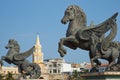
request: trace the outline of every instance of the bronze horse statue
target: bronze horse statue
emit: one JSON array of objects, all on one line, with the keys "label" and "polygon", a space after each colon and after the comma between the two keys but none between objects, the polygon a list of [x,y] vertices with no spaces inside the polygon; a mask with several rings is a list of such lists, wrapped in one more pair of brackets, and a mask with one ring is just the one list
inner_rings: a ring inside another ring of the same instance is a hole
[{"label": "bronze horse statue", "polygon": [[[90,61],[91,59],[91,64],[93,68],[95,67],[94,63],[96,63],[97,66],[102,64],[101,63],[98,59],[99,58],[100,58],[108,60],[109,64],[108,68],[113,65],[115,64],[115,60],[119,57],[119,50],[111,46],[110,45],[115,36],[117,31],[116,18],[118,14],[119,13],[116,13],[105,21],[100,24],[96,25],[92,24],[89,26],[86,25],[87,19],[86,21],[86,16],[82,9],[79,6],[75,5],[70,5],[65,11],[64,16],[61,21],[63,24],[67,24],[65,23],[69,22],[68,28],[66,33],[66,37],[65,38],[61,38],[59,44],[58,48],[58,52],[59,52],[61,57],[63,57],[66,53],[66,49],[64,49],[63,45],[75,50],[76,49],[78,48],[89,51]],[[110,32],[105,38],[105,33],[107,32],[110,31]]]},{"label": "bronze horse statue", "polygon": [[23,53],[20,53],[20,49],[19,45],[16,40],[12,39],[11,38],[8,42],[8,44],[4,47],[7,49],[9,49],[6,55],[7,56],[2,56],[1,59],[2,60],[6,61],[7,63],[11,64],[11,63],[19,67],[18,68],[19,73],[21,73],[21,77],[25,79],[28,77],[26,76],[31,76],[28,78],[32,79],[36,79],[39,78],[41,74],[41,70],[38,64],[34,63],[30,63],[27,59],[26,61],[26,58],[33,54],[34,46],[30,49],[27,51]]}]

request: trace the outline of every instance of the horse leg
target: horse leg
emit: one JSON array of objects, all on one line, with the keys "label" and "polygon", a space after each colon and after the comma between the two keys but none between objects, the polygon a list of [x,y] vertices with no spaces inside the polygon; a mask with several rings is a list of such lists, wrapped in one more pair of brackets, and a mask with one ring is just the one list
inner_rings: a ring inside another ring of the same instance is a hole
[{"label": "horse leg", "polygon": [[90,39],[90,58],[92,67],[95,67],[94,62],[95,62],[97,66],[102,64],[101,63],[101,62],[97,59],[101,57],[97,49],[97,43],[96,43],[93,35]]},{"label": "horse leg", "polygon": [[70,37],[62,38],[61,37],[58,47],[58,52],[59,52],[61,57],[63,57],[66,53],[66,49],[64,49],[63,45],[64,45],[72,49],[76,49],[77,48],[76,45],[78,45],[79,41],[76,40],[74,36],[68,36]]},{"label": "horse leg", "polygon": [[97,68],[98,67],[94,65],[95,62],[97,65],[101,65],[101,63],[98,59],[98,56],[93,55],[90,50],[89,54],[91,63],[92,68],[91,68],[90,72],[98,72]]},{"label": "horse leg", "polygon": [[61,57],[62,57],[66,54],[66,50],[64,49],[63,45],[65,38],[61,38],[59,43],[58,44],[58,52],[59,52]]},{"label": "horse leg", "polygon": [[117,57],[119,60],[119,50],[115,48],[112,48],[112,53],[110,58],[108,58],[109,64],[106,70],[112,70],[112,67],[119,62],[116,62]]},{"label": "horse leg", "polygon": [[110,60],[109,63],[108,67],[105,69],[108,71],[110,71],[112,66],[115,64],[116,64],[116,60],[114,59],[112,60]]},{"label": "horse leg", "polygon": [[[98,60],[99,56],[95,56],[95,57],[91,59],[90,58],[92,67],[90,71],[91,72],[98,72],[100,71],[96,68],[100,67],[98,66],[101,65],[101,62]],[[94,64],[95,62],[96,64],[97,65]]]},{"label": "horse leg", "polygon": [[91,65],[95,66],[94,63],[94,62],[98,65],[96,66],[101,65],[101,62],[97,59],[101,57],[100,56],[96,56],[92,58],[91,61],[93,64]]}]

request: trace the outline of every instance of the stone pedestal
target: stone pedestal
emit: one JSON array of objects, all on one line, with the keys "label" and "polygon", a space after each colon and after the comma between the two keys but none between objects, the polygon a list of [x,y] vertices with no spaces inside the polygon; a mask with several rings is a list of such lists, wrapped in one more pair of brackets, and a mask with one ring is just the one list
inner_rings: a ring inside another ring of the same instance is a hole
[{"label": "stone pedestal", "polygon": [[84,78],[86,78],[86,80],[120,80],[120,72],[92,72],[90,73],[82,74],[80,75]]}]

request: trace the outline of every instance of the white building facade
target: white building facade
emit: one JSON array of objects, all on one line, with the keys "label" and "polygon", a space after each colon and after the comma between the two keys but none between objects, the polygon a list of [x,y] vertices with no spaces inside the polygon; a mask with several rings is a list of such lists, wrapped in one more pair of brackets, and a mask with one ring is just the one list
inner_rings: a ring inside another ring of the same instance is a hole
[{"label": "white building facade", "polygon": [[48,68],[48,72],[51,74],[58,74],[64,73],[68,72],[66,73],[72,72],[72,68],[70,63],[66,63],[64,59],[57,58],[55,59],[49,59],[45,60],[45,64],[46,64]]}]

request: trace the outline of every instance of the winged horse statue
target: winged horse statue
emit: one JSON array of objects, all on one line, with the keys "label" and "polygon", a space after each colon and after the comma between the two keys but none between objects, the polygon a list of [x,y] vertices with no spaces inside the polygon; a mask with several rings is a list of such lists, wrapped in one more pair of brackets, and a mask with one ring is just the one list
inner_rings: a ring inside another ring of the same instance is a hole
[{"label": "winged horse statue", "polygon": [[[101,63],[98,59],[98,58],[105,59],[109,62],[109,64],[106,70],[110,70],[110,67],[117,63],[114,61],[119,58],[120,54],[119,56],[120,50],[119,52],[119,47],[116,48],[116,47],[110,44],[118,44],[115,42],[113,42],[114,37],[115,38],[117,31],[116,16],[117,18],[118,13],[113,14],[112,16],[103,22],[97,25],[92,24],[92,22],[90,26],[88,26],[86,25],[87,19],[86,21],[86,16],[84,12],[79,6],[75,5],[70,5],[65,11],[64,16],[61,21],[64,25],[65,24],[69,22],[68,28],[66,33],[66,37],[65,38],[61,38],[58,44],[58,52],[59,52],[61,57],[63,57],[66,53],[66,49],[62,46],[65,46],[75,50],[76,49],[78,48],[89,51],[89,55],[92,67],[93,70],[96,67],[95,64],[100,67]],[[105,32],[106,34],[109,30],[110,32],[109,34],[105,36]]]}]

